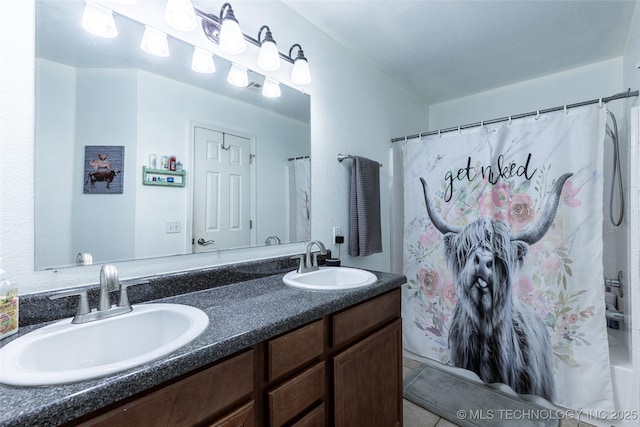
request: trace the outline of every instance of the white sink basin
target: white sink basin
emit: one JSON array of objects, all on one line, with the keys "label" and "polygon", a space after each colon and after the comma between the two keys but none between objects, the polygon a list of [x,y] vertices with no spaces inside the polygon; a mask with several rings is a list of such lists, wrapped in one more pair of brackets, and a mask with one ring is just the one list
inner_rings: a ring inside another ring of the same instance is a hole
[{"label": "white sink basin", "polygon": [[42,327],[15,340],[0,349],[0,383],[25,386],[69,383],[117,373],[161,357],[185,345],[196,338],[208,326],[209,318],[203,311],[190,306],[177,304],[152,303],[144,305],[134,305],[131,312],[106,319],[80,324],[71,324],[70,318]]},{"label": "white sink basin", "polygon": [[283,278],[283,282],[287,285],[299,288],[313,290],[325,290],[332,291],[350,289],[371,285],[377,281],[377,277],[373,273],[363,270],[347,267],[320,267],[319,270],[307,273],[300,274],[295,271],[287,273]]}]

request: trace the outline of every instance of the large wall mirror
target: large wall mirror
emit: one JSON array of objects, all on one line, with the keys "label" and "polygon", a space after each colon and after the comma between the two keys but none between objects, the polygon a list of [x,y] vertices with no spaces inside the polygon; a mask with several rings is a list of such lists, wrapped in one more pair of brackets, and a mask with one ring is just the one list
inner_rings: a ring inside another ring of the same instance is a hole
[{"label": "large wall mirror", "polygon": [[[80,0],[57,1],[36,0],[36,54],[35,265],[37,270],[75,266],[84,260],[78,254],[90,254],[93,263],[115,262],[308,240],[310,223],[310,96],[282,84],[280,98],[264,98],[261,93],[263,76],[249,71],[249,87],[239,89],[225,82],[231,63],[215,56],[216,73],[202,75],[191,70],[193,46],[169,36],[170,57],[153,57],[139,48],[144,25],[115,13],[118,37],[104,40],[87,33],[80,25],[84,2]],[[173,157],[182,165],[183,174],[144,174],[144,168],[152,167],[155,154],[155,169],[162,169],[162,156]],[[244,164],[242,172],[228,171],[229,164]]]}]

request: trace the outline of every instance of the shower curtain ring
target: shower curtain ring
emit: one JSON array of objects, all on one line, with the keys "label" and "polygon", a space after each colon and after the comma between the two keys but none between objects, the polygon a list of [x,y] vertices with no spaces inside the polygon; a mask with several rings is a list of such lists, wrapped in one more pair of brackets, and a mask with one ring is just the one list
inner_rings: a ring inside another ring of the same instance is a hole
[{"label": "shower curtain ring", "polygon": [[461,127],[459,124],[458,129],[459,134],[461,134]]},{"label": "shower curtain ring", "polygon": [[564,106],[564,110],[565,116],[568,115],[568,109],[566,103]]},{"label": "shower curtain ring", "polygon": [[508,120],[508,125],[511,125],[512,123],[512,117],[513,116],[509,115]]},{"label": "shower curtain ring", "polygon": [[599,107],[602,108],[603,108],[604,104],[603,103],[603,99],[601,98],[599,98]]},{"label": "shower curtain ring", "polygon": [[535,118],[535,120],[538,120],[540,116],[540,112],[541,111],[537,110]]},{"label": "shower curtain ring", "polygon": [[441,133],[441,129],[438,129],[438,136],[441,137],[442,136]]}]

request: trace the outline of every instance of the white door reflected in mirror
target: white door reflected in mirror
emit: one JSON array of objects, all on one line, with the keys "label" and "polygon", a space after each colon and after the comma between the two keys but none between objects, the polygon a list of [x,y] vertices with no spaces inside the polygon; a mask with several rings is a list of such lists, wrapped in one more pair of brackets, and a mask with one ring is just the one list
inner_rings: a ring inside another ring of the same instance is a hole
[{"label": "white door reflected in mirror", "polygon": [[213,251],[219,248],[247,247],[251,244],[252,238],[250,224],[251,188],[250,139],[201,127],[194,127],[194,186],[193,235],[195,241],[214,242],[210,244],[194,244],[194,253]]}]

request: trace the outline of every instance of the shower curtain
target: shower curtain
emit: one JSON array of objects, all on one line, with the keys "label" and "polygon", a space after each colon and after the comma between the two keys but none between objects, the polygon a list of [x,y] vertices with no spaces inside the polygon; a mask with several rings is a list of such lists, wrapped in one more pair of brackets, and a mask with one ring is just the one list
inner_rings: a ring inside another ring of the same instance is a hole
[{"label": "shower curtain", "polygon": [[471,370],[487,382],[504,382],[522,394],[533,394],[543,396],[561,406],[578,410],[613,410],[613,402],[605,319],[602,254],[603,188],[602,164],[606,109],[593,105],[436,135],[417,140],[410,140],[403,145],[405,218],[404,224],[404,272],[408,280],[403,289],[403,340],[405,350],[451,365]]},{"label": "shower curtain", "polygon": [[305,241],[310,240],[310,159],[308,158],[292,159],[288,165],[289,185],[289,232],[290,242]]}]

